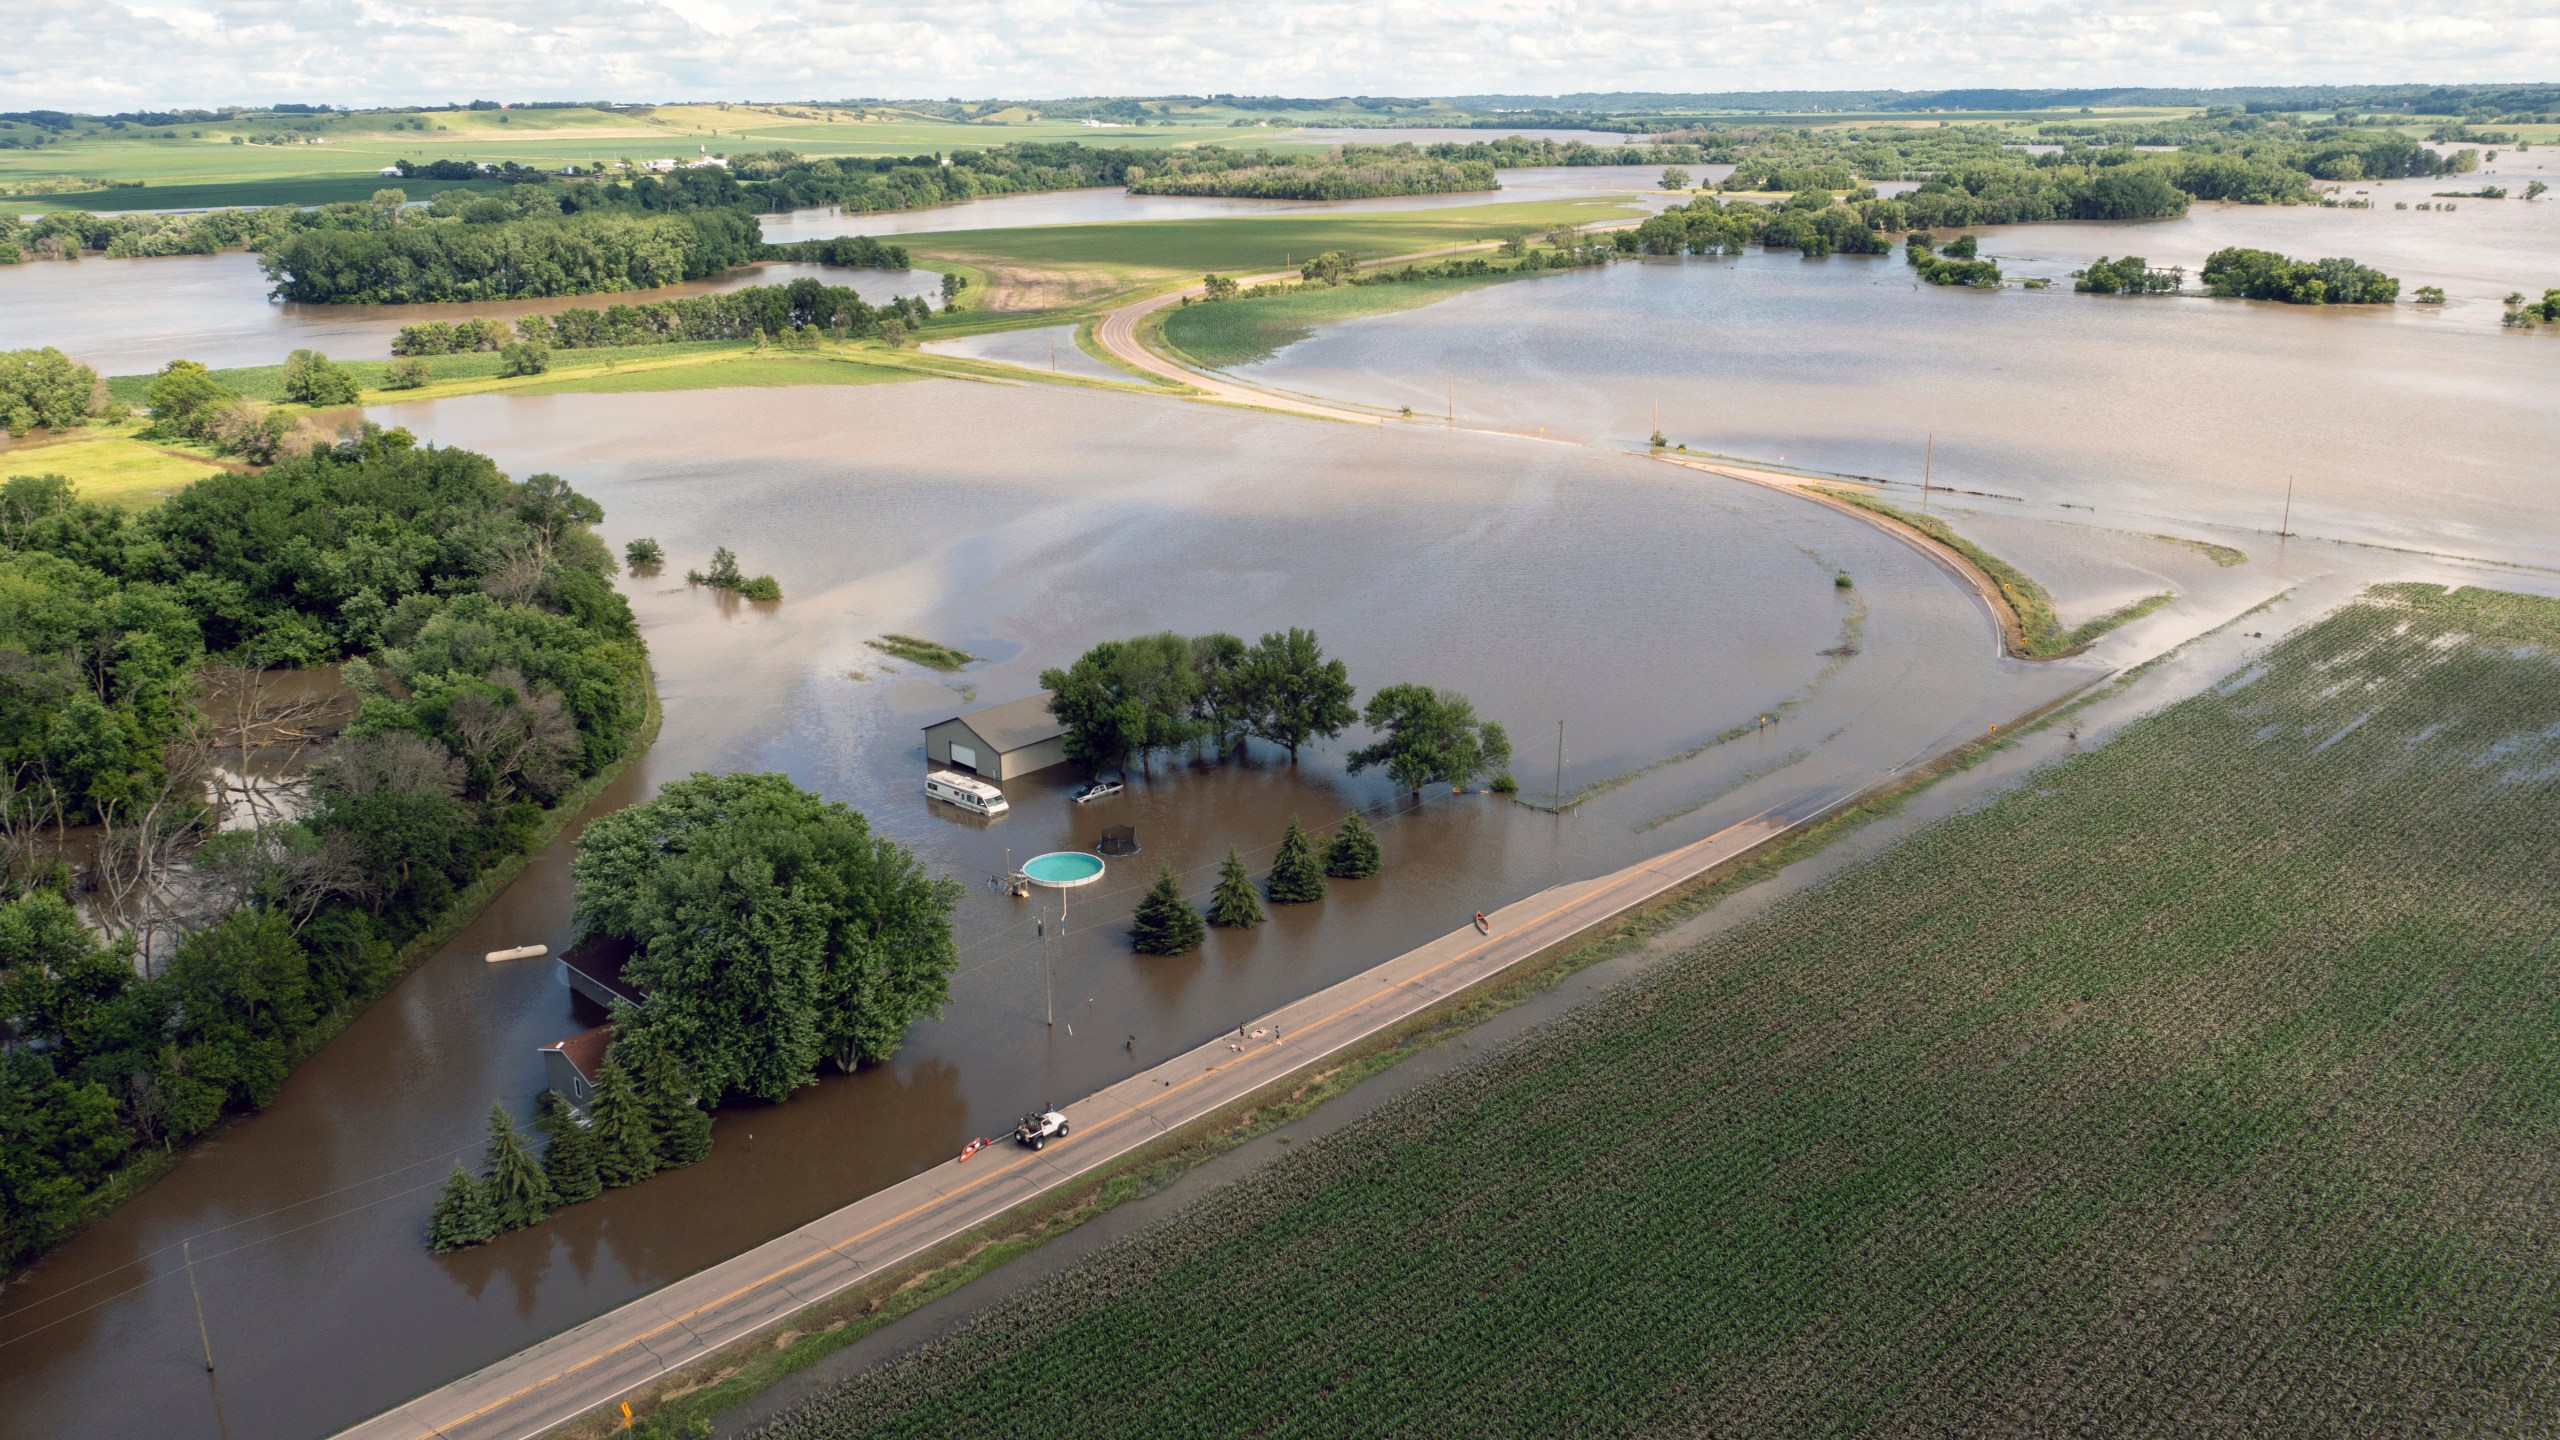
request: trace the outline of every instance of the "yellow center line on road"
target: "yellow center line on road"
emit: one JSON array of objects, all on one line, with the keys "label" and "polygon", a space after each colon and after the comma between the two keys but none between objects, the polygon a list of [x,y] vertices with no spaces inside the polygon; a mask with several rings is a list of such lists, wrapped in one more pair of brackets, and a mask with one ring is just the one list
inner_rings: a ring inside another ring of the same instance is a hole
[{"label": "yellow center line on road", "polygon": [[[851,1246],[1035,1163],[1035,1156],[1024,1156],[869,1227],[859,1233],[741,1285],[611,1347],[595,1353],[444,1424],[417,1432],[417,1440],[441,1440],[446,1431],[483,1417],[690,1322],[832,1255],[851,1260],[839,1247]],[[1663,859],[1690,854],[1769,816],[1766,810],[1649,862],[1629,868],[1580,895],[1559,904],[1501,936],[1488,937],[1394,985],[1402,990],[1578,906],[1583,906],[1641,876],[1655,874]],[[1089,1125],[1085,1135],[1112,1126],[1166,1098],[1271,1052],[1263,1049],[1212,1065],[1200,1073]],[[1376,995],[1354,1001],[1295,1029],[1316,1029],[1375,1003]],[[1310,1053],[1300,1064],[1311,1064],[1323,1055]],[[1063,1174],[1061,1183],[1078,1177]]]}]

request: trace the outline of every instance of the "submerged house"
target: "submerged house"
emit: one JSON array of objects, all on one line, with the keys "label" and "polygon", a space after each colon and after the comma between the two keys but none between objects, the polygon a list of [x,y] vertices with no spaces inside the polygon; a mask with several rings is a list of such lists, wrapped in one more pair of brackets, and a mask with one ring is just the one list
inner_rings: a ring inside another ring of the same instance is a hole
[{"label": "submerged house", "polygon": [[612,1026],[599,1025],[554,1042],[541,1048],[547,1088],[557,1092],[582,1114],[593,1095],[596,1078],[612,1038]]},{"label": "submerged house", "polygon": [[[571,948],[557,960],[563,980],[575,993],[609,1013],[616,1001],[637,1006],[645,1001],[645,993],[626,979],[622,971],[637,948],[625,939],[610,938]],[[540,1047],[546,1084],[583,1114],[592,1096],[597,1075],[613,1036],[613,1026],[606,1022]]]},{"label": "submerged house", "polygon": [[958,769],[1000,782],[1065,763],[1064,726],[1050,713],[1050,693],[1044,690],[1025,698],[967,713],[925,727],[927,762],[935,768]]}]

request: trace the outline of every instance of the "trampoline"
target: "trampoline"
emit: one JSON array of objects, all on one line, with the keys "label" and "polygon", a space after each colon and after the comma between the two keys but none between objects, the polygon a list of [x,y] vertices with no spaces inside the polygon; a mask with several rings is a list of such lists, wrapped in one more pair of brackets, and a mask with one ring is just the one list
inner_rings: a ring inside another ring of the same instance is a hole
[{"label": "trampoline", "polygon": [[1136,841],[1134,826],[1115,825],[1103,827],[1101,838],[1096,847],[1096,853],[1105,856],[1125,856],[1138,853],[1140,847]]}]

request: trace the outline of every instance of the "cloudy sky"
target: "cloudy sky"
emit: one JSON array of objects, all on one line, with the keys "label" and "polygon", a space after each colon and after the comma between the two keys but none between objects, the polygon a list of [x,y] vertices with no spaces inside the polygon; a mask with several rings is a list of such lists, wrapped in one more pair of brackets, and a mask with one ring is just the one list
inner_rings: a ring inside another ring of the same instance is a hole
[{"label": "cloudy sky", "polygon": [[1466,0],[1238,4],[1233,0],[88,0],[0,0],[0,108],[110,109],[295,100],[358,105],[488,98],[779,99],[1238,92],[1306,95],[1817,88],[2531,80],[2560,79],[2560,0],[2116,0],[2107,4],[2014,0]]}]

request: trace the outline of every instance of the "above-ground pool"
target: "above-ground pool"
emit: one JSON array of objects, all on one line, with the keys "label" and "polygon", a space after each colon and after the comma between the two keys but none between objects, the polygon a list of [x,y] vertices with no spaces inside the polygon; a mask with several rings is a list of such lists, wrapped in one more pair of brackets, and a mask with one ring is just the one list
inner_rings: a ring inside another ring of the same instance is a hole
[{"label": "above-ground pool", "polygon": [[1025,861],[1021,873],[1032,883],[1051,888],[1070,888],[1091,883],[1101,878],[1105,867],[1100,857],[1084,852],[1068,851],[1044,853]]}]

